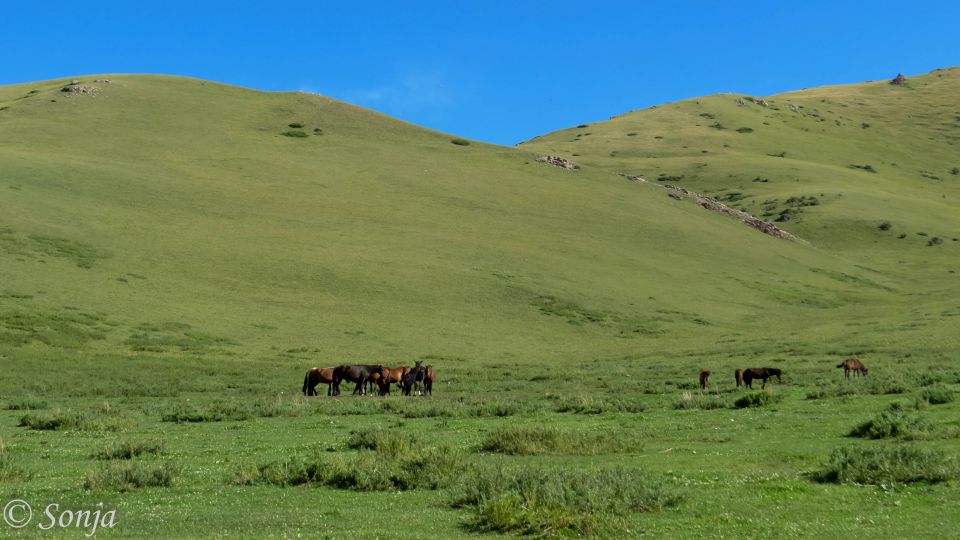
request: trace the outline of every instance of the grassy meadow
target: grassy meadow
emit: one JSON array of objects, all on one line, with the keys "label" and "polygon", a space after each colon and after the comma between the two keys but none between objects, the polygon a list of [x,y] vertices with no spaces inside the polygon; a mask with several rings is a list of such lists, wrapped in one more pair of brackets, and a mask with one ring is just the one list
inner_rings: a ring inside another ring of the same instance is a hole
[{"label": "grassy meadow", "polygon": [[[178,77],[115,75],[78,77],[94,93],[63,92],[70,79],[0,87],[0,501],[23,499],[34,505],[35,523],[17,531],[0,522],[3,537],[50,536],[35,526],[41,506],[116,508],[117,526],[97,531],[98,537],[215,538],[483,538],[501,535],[627,537],[946,537],[960,526],[960,424],[956,270],[960,256],[951,130],[929,138],[958,89],[956,69],[915,79],[907,90],[874,84],[772,97],[779,110],[727,96],[702,98],[614,119],[572,144],[556,133],[513,149],[455,138],[316,95],[261,92]],[[299,391],[307,368],[348,363],[412,364],[415,359],[435,366],[439,377],[432,398],[376,397],[303,398]],[[660,170],[675,183],[719,197],[739,189],[744,208],[761,216],[766,198],[796,209],[778,224],[804,240],[773,239],[687,200],[674,201],[655,185]],[[856,128],[784,115],[843,95]],[[733,369],[764,366],[784,369],[783,381],[747,391],[734,387]],[[854,353],[871,369],[868,377],[845,380],[837,364]],[[886,120],[930,114],[906,142]],[[565,156],[582,166],[571,172],[535,161],[546,152]],[[731,130],[684,124],[714,102],[710,113]],[[697,373],[712,370],[709,389],[699,390]],[[646,185],[626,181],[618,173],[647,175]],[[900,90],[944,99],[889,97]],[[921,167],[940,180],[912,178]],[[84,529],[59,532],[60,537],[83,537]]]}]

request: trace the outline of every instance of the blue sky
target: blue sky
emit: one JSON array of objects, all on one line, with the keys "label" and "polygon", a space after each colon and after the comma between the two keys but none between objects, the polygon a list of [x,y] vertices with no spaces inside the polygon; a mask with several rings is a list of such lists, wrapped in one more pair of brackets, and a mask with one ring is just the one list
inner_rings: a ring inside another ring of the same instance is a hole
[{"label": "blue sky", "polygon": [[898,72],[913,74],[960,63],[960,2],[923,2],[683,2],[454,1],[434,2],[213,1],[117,2],[7,2],[0,10],[0,85],[92,73],[160,73],[186,75],[266,90],[302,90],[316,92],[381,111],[424,126],[490,142],[509,145],[546,132],[677,99],[724,91],[763,95],[805,87],[893,77]]}]

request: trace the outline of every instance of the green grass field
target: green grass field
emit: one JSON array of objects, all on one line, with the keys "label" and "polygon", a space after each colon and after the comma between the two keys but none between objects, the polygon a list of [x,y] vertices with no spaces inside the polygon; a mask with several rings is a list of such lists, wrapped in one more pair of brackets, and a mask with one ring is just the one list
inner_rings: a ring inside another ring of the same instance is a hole
[{"label": "green grass field", "polygon": [[[49,536],[37,527],[46,503],[77,511],[103,505],[117,510],[116,527],[96,532],[101,537],[451,538],[514,535],[625,537],[950,537],[958,527],[958,357],[960,230],[957,197],[960,71],[944,69],[893,88],[884,82],[809,90],[759,100],[726,95],[689,100],[538,138],[513,149],[466,141],[316,95],[261,92],[185,78],[139,75],[80,76],[93,94],[60,91],[70,79],[0,87],[0,503],[21,498],[34,505],[34,523],[18,531],[0,522],[0,536]],[[435,366],[439,379],[432,398],[300,397],[303,374],[310,367],[354,363],[406,365],[420,359]],[[777,240],[657,187],[664,182],[688,187],[774,222],[804,240]],[[734,388],[733,369],[762,366],[783,368],[784,379],[750,391]],[[870,367],[869,377],[847,381],[836,364],[855,353]],[[581,165],[572,172],[535,161],[542,154],[559,154]],[[714,372],[709,390],[700,392],[696,375],[705,368]],[[621,174],[644,176],[646,183],[628,182]],[[85,528],[59,533],[82,538]]]}]

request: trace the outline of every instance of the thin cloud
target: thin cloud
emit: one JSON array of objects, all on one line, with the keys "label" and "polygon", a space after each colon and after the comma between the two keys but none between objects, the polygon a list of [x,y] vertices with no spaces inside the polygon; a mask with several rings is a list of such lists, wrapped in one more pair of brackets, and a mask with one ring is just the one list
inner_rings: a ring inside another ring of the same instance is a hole
[{"label": "thin cloud", "polygon": [[441,112],[451,106],[455,102],[446,82],[440,77],[434,74],[420,73],[410,73],[395,82],[374,88],[348,91],[343,94],[343,99],[351,103],[376,109],[391,114],[399,115],[410,114],[433,113]]}]

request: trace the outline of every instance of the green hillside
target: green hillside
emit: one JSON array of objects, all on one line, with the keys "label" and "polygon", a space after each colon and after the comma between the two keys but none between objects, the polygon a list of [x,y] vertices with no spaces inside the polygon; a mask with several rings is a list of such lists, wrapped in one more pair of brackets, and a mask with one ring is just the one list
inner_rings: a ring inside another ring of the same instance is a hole
[{"label": "green hillside", "polygon": [[[60,536],[37,527],[47,503],[71,510],[117,509],[117,528],[96,533],[109,538],[481,538],[502,535],[692,538],[815,537],[935,538],[960,527],[957,335],[960,217],[957,213],[960,71],[947,69],[893,87],[885,82],[811,90],[763,99],[724,95],[684,101],[545,136],[513,149],[467,141],[317,95],[261,92],[188,78],[146,75],[91,76],[0,87],[0,507],[17,498],[32,503],[34,519],[17,537]],[[411,364],[416,359],[434,365],[438,378],[430,397],[354,396],[301,396],[305,369],[347,363]],[[774,222],[798,239],[776,239],[663,186],[690,189]],[[759,366],[782,369],[782,379],[737,388],[733,370]],[[845,379],[837,364],[852,353],[864,360],[870,376]],[[539,161],[545,155],[560,155],[580,164],[572,171]],[[702,369],[714,373],[703,390],[697,383]],[[13,530],[5,513],[0,537]]]},{"label": "green hillside", "polygon": [[[758,312],[776,305],[784,327],[797,326],[825,308],[869,310],[892,296],[888,279],[810,246],[763,237],[735,222],[636,188],[599,170],[568,171],[535,162],[531,153],[475,143],[457,146],[450,137],[312,94],[259,92],[190,79],[153,76],[82,77],[81,83],[99,90],[94,96],[61,91],[68,79],[0,89],[0,158],[4,196],[0,201],[4,323],[9,341],[27,341],[42,323],[22,322],[22,314],[44,318],[86,313],[104,316],[103,340],[88,340],[85,345],[176,350],[186,324],[202,343],[242,354],[301,348],[317,349],[320,358],[410,358],[426,354],[449,354],[472,358],[548,359],[645,348],[665,334],[721,334],[755,325]],[[898,223],[907,222],[891,212],[878,214]],[[924,229],[943,236],[944,225]],[[293,130],[307,137],[283,136]]]},{"label": "green hillside", "polygon": [[908,78],[901,86],[884,81],[809,89],[762,98],[736,94],[719,94],[629,112],[605,121],[554,132],[520,145],[524,149],[561,155],[585,165],[683,186],[711,195],[781,226],[821,247],[894,270],[901,264],[912,273],[956,267],[960,244],[960,212],[956,212],[960,191],[960,67]]}]

